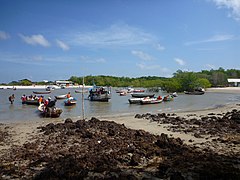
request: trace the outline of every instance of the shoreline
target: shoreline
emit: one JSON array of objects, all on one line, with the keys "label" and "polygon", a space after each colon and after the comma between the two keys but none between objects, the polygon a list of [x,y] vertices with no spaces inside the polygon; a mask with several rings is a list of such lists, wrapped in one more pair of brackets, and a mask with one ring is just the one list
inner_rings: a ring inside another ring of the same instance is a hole
[{"label": "shoreline", "polygon": [[[113,121],[119,124],[123,124],[127,127],[133,129],[139,129],[144,130],[152,134],[159,135],[162,133],[164,133],[176,138],[180,137],[182,139],[190,145],[189,140],[193,138],[197,142],[203,142],[202,140],[195,138],[191,135],[186,135],[179,133],[174,133],[168,130],[167,125],[158,125],[154,122],[150,122],[142,119],[135,118],[136,113],[127,114],[98,116],[92,116],[99,119],[103,121]],[[21,145],[31,139],[29,135],[32,137],[38,133],[37,127],[46,125],[50,123],[61,123],[65,121],[65,119],[43,118],[45,119],[39,119],[35,121],[22,121],[18,122],[0,123],[0,130],[6,129],[10,133],[13,138],[12,145]],[[212,113],[217,114],[223,114],[228,112],[234,109],[240,109],[240,104],[233,103],[235,104],[228,104],[224,106],[220,107],[205,109],[195,111],[171,112],[165,114],[174,114],[180,117],[189,119],[189,117],[194,118],[199,118],[205,116],[207,116]],[[80,116],[76,117],[68,117],[74,121],[76,121],[83,118]],[[6,148],[0,144],[0,150]],[[90,117],[85,120],[89,120],[93,117]],[[164,113],[162,112],[157,114]]]}]

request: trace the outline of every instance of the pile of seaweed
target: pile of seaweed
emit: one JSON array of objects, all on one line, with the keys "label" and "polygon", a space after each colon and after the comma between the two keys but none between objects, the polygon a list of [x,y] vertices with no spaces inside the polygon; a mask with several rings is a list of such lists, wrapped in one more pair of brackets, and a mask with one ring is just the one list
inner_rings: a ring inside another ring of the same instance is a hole
[{"label": "pile of seaweed", "polygon": [[230,156],[220,155],[208,149],[199,151],[197,148],[185,145],[181,139],[169,138],[165,133],[159,136],[151,134],[142,130],[134,130],[126,128],[123,124],[107,121],[101,121],[93,117],[90,121],[80,120],[74,122],[70,119],[66,119],[64,123],[55,124],[51,123],[43,127],[39,127],[41,133],[36,137],[35,141],[26,143],[22,146],[18,147],[13,147],[11,151],[0,157],[0,178],[5,179],[153,179],[151,178],[172,179],[239,179],[240,175],[240,158],[234,155]]},{"label": "pile of seaweed", "polygon": [[181,117],[174,114],[158,113],[160,114],[152,114],[148,113],[144,114],[135,114],[135,118],[147,119],[151,122],[156,122],[160,124],[167,124],[169,131],[176,132],[182,132],[187,134],[190,133],[197,138],[202,138],[208,135],[212,138],[217,137],[216,141],[220,141],[224,143],[232,143],[236,145],[240,145],[240,112],[236,108],[231,111],[226,113],[218,114],[210,113],[206,116],[202,116],[199,118],[197,118],[196,114],[189,114],[187,118]]}]

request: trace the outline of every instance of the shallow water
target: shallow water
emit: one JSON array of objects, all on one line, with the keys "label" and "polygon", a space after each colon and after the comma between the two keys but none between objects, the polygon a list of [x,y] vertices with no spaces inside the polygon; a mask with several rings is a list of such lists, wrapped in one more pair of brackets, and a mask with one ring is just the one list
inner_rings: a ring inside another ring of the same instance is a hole
[{"label": "shallow water", "polygon": [[[152,113],[171,112],[186,111],[190,111],[213,108],[226,105],[226,104],[237,103],[240,101],[240,94],[206,92],[204,95],[189,95],[181,94],[172,101],[158,104],[147,105],[129,104],[128,99],[132,96],[129,94],[126,96],[119,96],[113,88],[112,93],[112,97],[110,102],[94,102],[87,100],[88,94],[84,94],[84,109],[85,117],[90,118],[94,116],[110,116],[123,114],[127,115],[128,114],[144,113],[148,112]],[[0,123],[4,123],[26,121],[31,121],[43,119],[43,118],[39,116],[39,113],[36,106],[30,105],[23,105],[20,98],[24,94],[28,95],[33,94],[33,90],[22,90],[0,89]],[[60,95],[68,93],[66,92],[71,92],[72,96],[76,98],[78,101],[76,106],[72,106],[70,107],[64,106],[63,100],[58,100],[56,106],[63,109],[63,113],[61,115],[59,119],[74,118],[82,118],[82,93],[75,93],[75,89],[57,89],[48,94],[43,96],[46,98],[50,96],[53,99],[55,95]],[[12,94],[15,94],[15,100],[13,104],[8,101],[8,97]],[[161,92],[156,94],[164,96],[167,93]]]}]

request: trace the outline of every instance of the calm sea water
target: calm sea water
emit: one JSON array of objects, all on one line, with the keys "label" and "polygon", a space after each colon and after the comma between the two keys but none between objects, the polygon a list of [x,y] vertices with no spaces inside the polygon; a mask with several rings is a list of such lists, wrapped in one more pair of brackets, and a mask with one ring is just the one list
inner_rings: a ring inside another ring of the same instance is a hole
[{"label": "calm sea water", "polygon": [[[85,117],[90,118],[94,116],[98,117],[103,116],[113,116],[123,114],[128,115],[133,115],[137,113],[144,113],[148,112],[153,113],[169,112],[190,111],[212,108],[232,103],[239,103],[240,99],[240,94],[220,93],[213,93],[207,92],[203,95],[198,96],[196,95],[189,95],[181,94],[172,101],[158,104],[147,105],[129,104],[128,99],[132,96],[129,94],[126,96],[120,96],[112,88],[112,97],[110,102],[94,102],[87,100],[88,93],[84,94],[84,101]],[[33,94],[33,90],[22,90],[0,89],[0,123],[5,123],[25,121],[34,121],[42,119],[46,119],[39,116],[39,113],[36,106],[30,105],[23,105],[21,102],[21,96],[24,94],[29,95]],[[63,112],[59,118],[59,119],[74,118],[72,119],[78,118],[79,120],[82,116],[82,93],[75,93],[75,89],[57,89],[48,94],[43,96],[46,98],[50,96],[53,99],[55,95],[60,95],[68,93],[66,92],[71,92],[72,96],[76,98],[78,101],[77,105],[69,107],[64,106],[63,100],[58,100],[56,106],[63,109]],[[8,97],[12,94],[15,94],[15,100],[13,104],[8,101]],[[167,95],[163,92],[160,92],[155,95]]]}]

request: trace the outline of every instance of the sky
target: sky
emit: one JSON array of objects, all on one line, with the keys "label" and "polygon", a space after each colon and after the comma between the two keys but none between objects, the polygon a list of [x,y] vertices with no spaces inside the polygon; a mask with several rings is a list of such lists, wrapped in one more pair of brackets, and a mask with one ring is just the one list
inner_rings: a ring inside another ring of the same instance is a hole
[{"label": "sky", "polygon": [[33,81],[54,80],[66,80],[73,76],[80,77],[90,75],[106,75],[122,77],[134,77],[151,76],[170,77],[178,70],[197,72],[203,70],[217,69],[221,67],[225,69],[240,69],[240,0],[144,0],[60,0],[26,0],[22,1],[16,0],[0,0],[0,82],[5,83],[27,79]]}]

